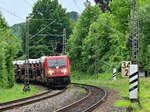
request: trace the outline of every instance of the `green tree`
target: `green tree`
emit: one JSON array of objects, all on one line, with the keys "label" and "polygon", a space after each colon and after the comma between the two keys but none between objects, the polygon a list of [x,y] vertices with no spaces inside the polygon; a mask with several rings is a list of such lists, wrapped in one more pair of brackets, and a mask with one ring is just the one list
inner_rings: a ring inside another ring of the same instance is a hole
[{"label": "green tree", "polygon": [[14,83],[15,83],[14,76],[14,71],[13,62],[20,47],[20,42],[18,38],[14,36],[14,35],[10,29],[9,28],[7,24],[1,14],[0,15],[0,41],[1,39],[0,44],[0,87],[6,88],[10,88],[13,87]]},{"label": "green tree", "polygon": [[150,23],[149,19],[150,11],[150,4],[148,4],[140,8],[140,34],[139,38],[140,42],[139,41],[140,46],[139,44],[140,47],[139,52],[139,56],[140,66],[144,67],[144,68],[148,73],[149,75],[150,71],[150,59],[149,61],[150,57],[150,37],[149,39],[150,34],[149,29],[150,31]]},{"label": "green tree", "polygon": [[75,26],[73,30],[73,32],[70,37],[70,38],[67,43],[68,49],[68,54],[71,61],[71,67],[73,70],[77,70],[82,71],[84,70],[84,66],[82,66],[82,53],[83,41],[84,39],[88,34],[90,26],[94,21],[96,21],[99,15],[100,14],[102,13],[99,7],[97,6],[92,6],[89,4],[83,12]]},{"label": "green tree", "polygon": [[[67,36],[68,38],[68,34],[71,32],[70,21],[69,13],[66,12],[66,9],[62,8],[62,7],[58,2],[58,0],[38,0],[34,7],[32,13],[30,14],[29,27],[30,41],[30,58],[35,58],[39,57],[43,55],[51,55],[51,54],[54,49],[52,49],[54,45],[55,46],[57,43],[56,49],[57,47],[56,53],[60,53],[63,52],[59,49],[62,49],[62,37],[53,36],[47,35],[45,36],[41,35],[36,35],[36,36],[32,38],[32,36],[36,34],[44,28],[46,28],[41,32],[38,34],[54,34],[61,35],[63,34],[63,30],[65,27],[67,32]],[[37,54],[37,51],[36,47],[38,47],[41,52],[39,56],[39,54]],[[49,25],[49,26],[46,25],[50,24]],[[46,49],[43,49],[44,48]]]},{"label": "green tree", "polygon": [[[119,68],[121,60],[130,60],[130,54],[129,47],[127,46],[129,34],[129,23],[131,2],[127,0],[115,0],[110,3],[111,12],[109,12],[101,13],[101,12],[97,6],[91,7],[93,6],[88,5],[86,9],[80,17],[79,20],[73,30],[73,35],[72,33],[71,37],[68,42],[68,43],[70,47],[68,55],[70,56],[72,68],[75,70],[86,71],[93,73],[94,73],[95,63],[95,59],[98,58],[99,60],[97,65],[98,67],[98,71],[101,72],[108,70],[107,68],[111,69],[114,65]],[[95,54],[97,48],[98,51],[97,52],[99,53]],[[95,44],[98,43],[98,45]]]},{"label": "green tree", "polygon": [[6,49],[6,64],[8,76],[7,75],[8,81],[8,87],[10,88],[14,86],[15,79],[14,76],[14,67],[13,63],[14,59],[15,58],[17,54],[20,49],[19,50],[20,46],[20,42],[18,38],[9,30],[8,32],[7,30],[7,35],[6,36],[10,38],[8,39],[7,37],[7,43],[8,45],[6,47],[7,51]]},{"label": "green tree", "polygon": [[114,17],[112,24],[112,27],[114,32],[111,37],[115,39],[112,40],[112,46],[110,47],[115,48],[112,50],[115,50],[115,54],[112,54],[111,58],[110,58],[111,60],[109,61],[114,62],[119,62],[115,65],[119,65],[120,67],[120,62],[124,60],[131,60],[130,52],[131,48],[130,50],[131,44],[131,39],[129,37],[130,30],[129,25],[130,21],[131,5],[131,1],[129,0],[115,0],[110,3],[111,13]]},{"label": "green tree", "polygon": [[[5,42],[0,42],[0,87],[6,88],[7,86],[8,88],[7,72],[6,65],[6,57],[5,54],[6,56],[6,51],[4,47],[4,45],[5,47],[7,43]],[[0,34],[2,34],[1,32]]]},{"label": "green tree", "polygon": [[[107,13],[104,13],[99,16],[96,22],[95,22],[90,25],[90,29],[87,37],[83,40],[82,55],[82,60],[85,71],[87,71],[93,73],[94,73],[95,67],[95,62],[96,58],[98,58],[98,62],[96,66],[97,66],[98,70],[98,72],[102,72],[106,71],[107,66],[105,66],[105,62],[106,64],[109,59],[110,59],[110,55],[114,53],[110,51],[112,45],[111,42],[112,41],[111,34],[114,33],[111,28],[112,27],[111,21],[112,23],[114,18],[111,14]],[[89,66],[86,66],[87,65]]]},{"label": "green tree", "polygon": [[122,33],[125,34],[126,34],[126,33],[128,30],[128,24],[130,17],[131,5],[131,1],[129,0],[114,0],[110,3],[111,13],[115,17],[114,20],[115,20],[114,24],[116,28],[116,30],[117,30]]}]

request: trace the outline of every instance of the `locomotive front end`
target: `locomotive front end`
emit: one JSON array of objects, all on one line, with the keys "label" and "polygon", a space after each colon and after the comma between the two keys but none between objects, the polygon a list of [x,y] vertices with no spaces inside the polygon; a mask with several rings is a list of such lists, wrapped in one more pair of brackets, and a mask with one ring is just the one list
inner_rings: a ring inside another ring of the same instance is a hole
[{"label": "locomotive front end", "polygon": [[48,73],[46,73],[48,78],[48,82],[50,86],[65,86],[69,84],[70,82],[70,73],[69,64],[69,60],[67,56],[56,56],[54,57],[48,57],[46,61],[47,63],[46,68],[47,68],[46,72]]}]

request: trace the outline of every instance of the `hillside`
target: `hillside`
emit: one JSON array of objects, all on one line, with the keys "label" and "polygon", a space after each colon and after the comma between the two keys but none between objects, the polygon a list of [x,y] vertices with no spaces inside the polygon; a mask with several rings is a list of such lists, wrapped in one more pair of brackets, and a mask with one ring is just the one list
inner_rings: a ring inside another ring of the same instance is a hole
[{"label": "hillside", "polygon": [[16,24],[10,27],[11,29],[17,37],[20,37],[21,27],[25,24],[23,23],[18,23],[20,24]]}]

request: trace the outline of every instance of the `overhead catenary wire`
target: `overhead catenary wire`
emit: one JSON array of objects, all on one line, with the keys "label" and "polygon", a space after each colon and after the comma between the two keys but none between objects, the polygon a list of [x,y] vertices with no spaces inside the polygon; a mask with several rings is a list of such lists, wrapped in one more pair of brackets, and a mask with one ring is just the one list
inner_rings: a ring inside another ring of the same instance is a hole
[{"label": "overhead catenary wire", "polygon": [[1,9],[10,14],[17,18],[18,18],[25,21],[25,19],[19,16],[5,8],[1,6],[0,5],[0,9]]},{"label": "overhead catenary wire", "polygon": [[43,28],[41,30],[31,37],[30,36],[30,41],[32,39],[40,33],[46,29],[49,25],[53,24],[56,20],[57,19],[54,20]]},{"label": "overhead catenary wire", "polygon": [[38,36],[46,36],[59,37],[63,37],[63,35],[53,34],[38,34]]},{"label": "overhead catenary wire", "polygon": [[44,37],[39,40],[33,45],[32,46],[38,45],[37,44],[48,36],[59,37],[63,37],[63,35],[53,34],[38,34],[38,36],[42,36]]}]

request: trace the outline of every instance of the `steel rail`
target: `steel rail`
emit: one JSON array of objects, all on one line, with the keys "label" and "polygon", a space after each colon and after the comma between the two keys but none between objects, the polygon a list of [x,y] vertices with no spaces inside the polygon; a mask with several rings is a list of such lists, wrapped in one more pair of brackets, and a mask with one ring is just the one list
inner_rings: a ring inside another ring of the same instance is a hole
[{"label": "steel rail", "polygon": [[[97,108],[95,107],[97,107],[102,103],[103,103],[107,95],[105,90],[99,87],[94,86],[85,84],[72,83],[72,84],[76,85],[80,86],[78,85],[84,86],[96,88],[101,90],[104,94],[102,98],[88,108],[85,110],[81,112],[90,112],[95,109]],[[87,99],[92,95],[92,91],[88,90],[88,95],[87,95],[78,101],[75,102],[62,108],[56,110],[55,112],[64,112],[72,108],[73,108],[78,105],[82,102],[83,102]],[[87,88],[86,89],[87,91]]]},{"label": "steel rail", "polygon": [[88,93],[86,96],[79,100],[72,103],[72,104],[65,106],[62,108],[58,109],[55,111],[53,112],[65,112],[66,109],[70,109],[71,107],[75,106],[84,101],[91,95],[91,91],[90,91],[86,88],[82,87],[85,89],[86,89],[86,90]]},{"label": "steel rail", "polygon": [[[97,107],[104,102],[107,96],[107,95],[106,91],[102,89],[104,91],[104,95],[98,102],[94,104],[90,107],[88,108],[84,111],[82,112],[90,112],[94,110],[95,108],[96,110],[96,106]],[[100,87],[99,89],[101,89]]]},{"label": "steel rail", "polygon": [[0,106],[9,105],[10,104],[19,102],[24,101],[29,99],[38,97],[42,96],[51,92],[51,90],[46,90],[48,91],[45,91],[35,95],[23,98],[10,101],[6,102],[0,103]]},{"label": "steel rail", "polygon": [[[33,96],[31,96],[31,97],[24,100],[24,98],[16,101],[11,101],[8,103],[6,102],[5,104],[7,105],[4,105],[1,103],[3,106],[0,106],[0,112],[3,111],[9,110],[15,108],[20,107],[34,103],[38,102],[42,100],[44,100],[48,98],[51,98],[60,94],[66,91],[66,89],[65,89],[63,90],[62,90],[53,94],[49,95],[48,96],[45,92],[42,96],[41,94],[42,97],[41,97],[38,95],[37,97]],[[32,99],[33,97],[37,99]],[[43,95],[47,95],[46,97]],[[41,98],[38,98],[39,97]]]}]

